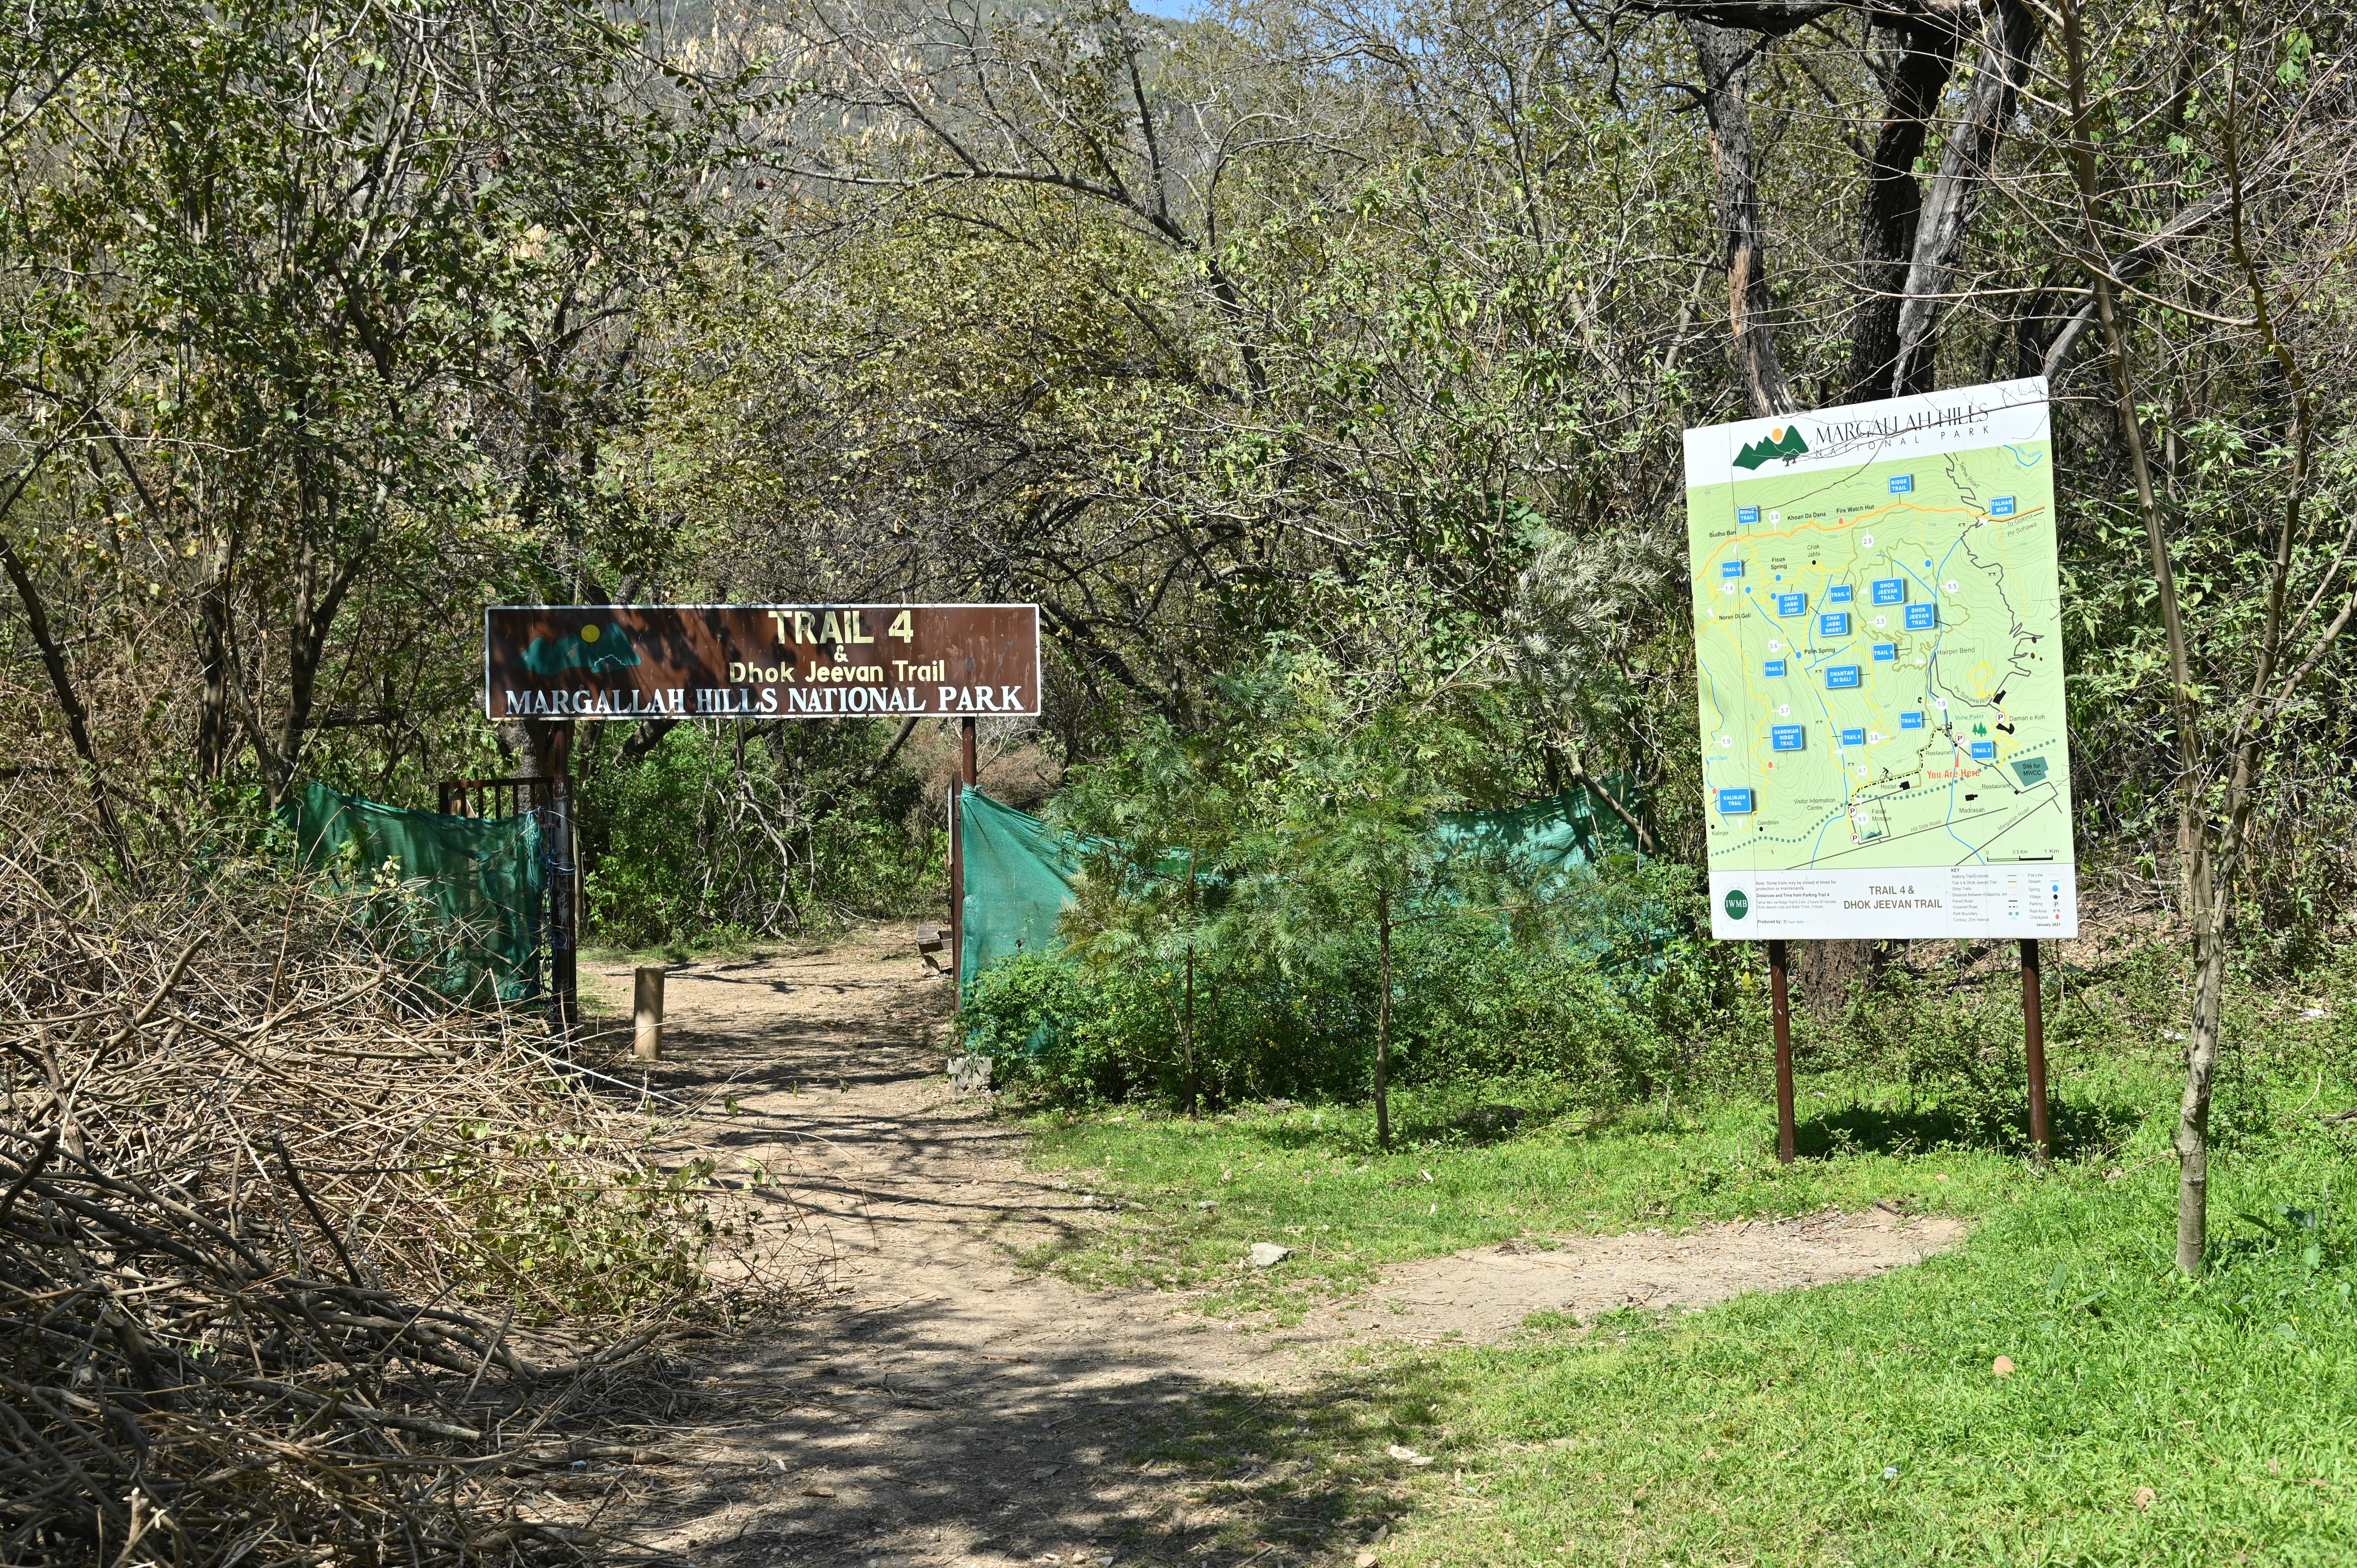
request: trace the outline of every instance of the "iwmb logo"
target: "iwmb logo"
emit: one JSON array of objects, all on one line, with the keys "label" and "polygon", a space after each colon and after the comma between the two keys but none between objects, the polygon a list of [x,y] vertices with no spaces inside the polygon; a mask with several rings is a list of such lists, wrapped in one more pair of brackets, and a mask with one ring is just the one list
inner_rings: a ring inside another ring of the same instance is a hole
[{"label": "iwmb logo", "polygon": [[1727,891],[1722,905],[1728,918],[1734,920],[1741,920],[1748,915],[1750,902],[1745,891],[1739,888]]}]

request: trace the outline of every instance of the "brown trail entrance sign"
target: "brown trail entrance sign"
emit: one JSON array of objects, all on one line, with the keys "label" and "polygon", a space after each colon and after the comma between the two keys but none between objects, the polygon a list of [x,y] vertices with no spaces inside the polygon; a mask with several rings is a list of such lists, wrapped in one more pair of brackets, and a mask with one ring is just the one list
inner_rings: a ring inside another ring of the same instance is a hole
[{"label": "brown trail entrance sign", "polygon": [[[860,604],[856,605],[494,606],[485,611],[485,712],[494,721],[691,719],[954,718],[962,721],[961,779],[951,789],[952,941],[962,946],[963,856],[956,829],[960,792],[976,781],[975,720],[981,716],[1038,716],[1041,711],[1039,614],[1036,604]],[[568,907],[554,922],[569,959],[574,913]],[[570,1034],[576,1010],[569,993],[558,1000],[563,1031]],[[569,808],[558,853],[567,867],[573,861]],[[569,788],[557,779],[554,793],[569,806]]]},{"label": "brown trail entrance sign", "polygon": [[486,712],[491,718],[596,719],[1037,716],[1040,711],[1038,612],[1036,605],[883,605],[852,606],[492,607],[486,611]]}]

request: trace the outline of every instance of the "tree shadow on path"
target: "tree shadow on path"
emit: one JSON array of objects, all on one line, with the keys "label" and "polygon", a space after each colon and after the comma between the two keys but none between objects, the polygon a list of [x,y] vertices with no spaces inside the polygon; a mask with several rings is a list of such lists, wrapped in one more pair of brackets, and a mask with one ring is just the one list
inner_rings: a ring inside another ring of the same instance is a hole
[{"label": "tree shadow on path", "polygon": [[762,1244],[823,1263],[804,1308],[725,1338],[683,1364],[667,1410],[611,1436],[658,1464],[588,1463],[559,1490],[601,1498],[607,1524],[645,1554],[696,1563],[937,1564],[1348,1562],[1396,1507],[1385,1498],[1400,1467],[1383,1455],[1395,1412],[1341,1372],[1318,1372],[1258,1334],[1195,1316],[1182,1298],[1151,1290],[1083,1292],[1062,1281],[1027,1275],[1012,1261],[1091,1218],[1092,1198],[1021,1168],[1018,1133],[991,1118],[986,1101],[953,1098],[940,1076],[946,988],[888,950],[673,969],[665,1063],[631,1069],[666,1105],[699,1108],[662,1159],[710,1158],[737,1201],[770,1210],[754,1229]]}]

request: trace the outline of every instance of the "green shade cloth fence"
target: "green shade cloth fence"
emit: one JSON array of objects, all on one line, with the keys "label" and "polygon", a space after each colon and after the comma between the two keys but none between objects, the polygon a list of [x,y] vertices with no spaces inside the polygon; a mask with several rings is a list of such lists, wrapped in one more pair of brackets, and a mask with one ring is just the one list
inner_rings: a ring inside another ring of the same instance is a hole
[{"label": "green shade cloth fence", "polygon": [[[1057,920],[1073,900],[1072,883],[1080,869],[1078,846],[1043,822],[969,789],[961,801],[964,888],[958,991],[963,1001],[981,970],[1019,952],[1049,950],[1058,946]],[[1455,812],[1443,818],[1437,834],[1445,843],[1467,852],[1495,853],[1520,867],[1566,875],[1583,871],[1609,855],[1638,853],[1635,832],[1616,814],[1583,789],[1505,811]],[[1635,797],[1626,781],[1616,777],[1607,781],[1614,799],[1629,804]]]},{"label": "green shade cloth fence", "polygon": [[[1517,870],[1562,875],[1586,871],[1609,856],[1639,854],[1639,842],[1630,824],[1584,788],[1508,810],[1448,813],[1442,818],[1437,834],[1443,843],[1460,853],[1494,854]],[[1635,815],[1635,792],[1626,779],[1615,774],[1604,782],[1612,798]]]},{"label": "green shade cloth fence", "polygon": [[361,920],[372,940],[416,965],[433,989],[456,1001],[527,1001],[541,995],[540,949],[547,877],[538,814],[481,819],[397,808],[349,796],[314,782],[279,809],[307,863],[361,903]]},{"label": "green shade cloth fence", "polygon": [[1058,945],[1057,922],[1073,900],[1072,883],[1080,870],[1077,844],[1039,820],[1000,803],[974,789],[961,791],[960,825],[964,889],[958,989],[963,1001],[981,970],[1019,952],[1050,950]]}]

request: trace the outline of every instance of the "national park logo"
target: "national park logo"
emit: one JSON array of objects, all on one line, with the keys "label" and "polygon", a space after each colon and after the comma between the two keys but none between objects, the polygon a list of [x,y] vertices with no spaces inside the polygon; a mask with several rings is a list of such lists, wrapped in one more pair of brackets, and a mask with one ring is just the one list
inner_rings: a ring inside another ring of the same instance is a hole
[{"label": "national park logo", "polygon": [[1760,441],[1743,445],[1734,461],[1734,467],[1747,470],[1757,469],[1772,458],[1781,458],[1788,464],[1810,450],[1796,424],[1781,429],[1771,429],[1768,437]]},{"label": "national park logo", "polygon": [[1724,900],[1724,909],[1730,919],[1740,920],[1747,917],[1749,907],[1749,900],[1744,890],[1737,888],[1728,890]]},{"label": "national park logo", "polygon": [[639,665],[641,658],[620,626],[587,624],[572,634],[555,639],[533,638],[521,661],[532,673],[553,678],[576,668],[597,674]]}]

